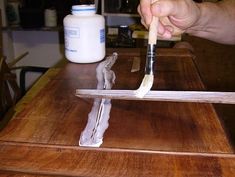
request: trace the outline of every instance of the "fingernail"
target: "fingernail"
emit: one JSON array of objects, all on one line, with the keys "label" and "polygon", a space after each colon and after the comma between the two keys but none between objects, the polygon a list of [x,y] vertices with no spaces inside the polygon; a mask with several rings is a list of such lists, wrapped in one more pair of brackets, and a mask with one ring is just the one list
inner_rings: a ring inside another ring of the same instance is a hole
[{"label": "fingernail", "polygon": [[156,10],[159,15],[161,12],[161,8],[158,4],[156,7]]},{"label": "fingernail", "polygon": [[169,31],[166,30],[164,34],[163,35],[165,38],[170,39],[172,35]]},{"label": "fingernail", "polygon": [[148,20],[152,18],[147,15],[145,15],[144,18],[145,24],[149,25],[150,24],[150,20]]},{"label": "fingernail", "polygon": [[174,30],[172,26],[168,26],[167,29],[169,32],[173,33]]},{"label": "fingernail", "polygon": [[157,5],[152,6],[152,10],[153,14],[159,16],[161,13],[161,9],[160,5],[155,4]]},{"label": "fingernail", "polygon": [[144,25],[145,28],[148,29],[148,27],[145,22],[144,19],[141,19],[141,24]]}]

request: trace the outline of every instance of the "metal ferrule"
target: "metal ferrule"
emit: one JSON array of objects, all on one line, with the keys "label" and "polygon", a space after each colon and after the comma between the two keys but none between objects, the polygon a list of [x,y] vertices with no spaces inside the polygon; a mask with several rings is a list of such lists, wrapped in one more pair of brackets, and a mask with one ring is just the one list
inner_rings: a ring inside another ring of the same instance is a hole
[{"label": "metal ferrule", "polygon": [[145,74],[154,74],[154,66],[156,54],[155,55],[156,49],[156,45],[154,44],[148,44],[147,51],[146,61],[145,70]]}]

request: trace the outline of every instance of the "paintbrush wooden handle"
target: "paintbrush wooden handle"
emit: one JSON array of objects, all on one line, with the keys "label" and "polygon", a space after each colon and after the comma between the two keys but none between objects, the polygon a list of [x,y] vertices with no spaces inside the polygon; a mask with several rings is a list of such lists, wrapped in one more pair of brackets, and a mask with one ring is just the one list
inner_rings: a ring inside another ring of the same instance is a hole
[{"label": "paintbrush wooden handle", "polygon": [[158,31],[157,33],[158,22],[158,18],[154,16],[152,17],[152,21],[149,28],[149,29],[148,44],[155,45],[157,42],[157,35]]},{"label": "paintbrush wooden handle", "polygon": [[158,101],[179,102],[189,102],[208,103],[214,103],[231,104],[235,104],[235,92],[216,92],[194,91],[150,91],[142,98],[137,98],[133,90],[105,90],[79,89],[77,90],[76,91],[76,96],[81,97],[96,98],[94,97],[103,98],[115,99],[126,100],[139,100],[154,101]]},{"label": "paintbrush wooden handle", "polygon": [[[156,44],[157,40],[158,26],[158,17],[154,16],[153,15],[152,19],[149,29],[148,44],[152,44],[152,45]],[[156,2],[156,0],[152,0],[151,4],[152,3]]]}]

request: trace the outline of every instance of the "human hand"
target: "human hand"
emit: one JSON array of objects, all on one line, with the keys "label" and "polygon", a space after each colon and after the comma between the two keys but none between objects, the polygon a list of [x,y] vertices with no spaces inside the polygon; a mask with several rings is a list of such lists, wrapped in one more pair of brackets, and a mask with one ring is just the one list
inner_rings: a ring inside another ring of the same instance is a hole
[{"label": "human hand", "polygon": [[153,16],[159,17],[158,34],[160,36],[167,39],[171,38],[173,34],[174,35],[181,34],[191,27],[197,22],[200,17],[200,10],[197,4],[191,0],[159,0],[151,4],[151,0],[140,0],[140,3],[138,7],[138,11],[141,17],[141,23],[147,28],[148,28],[151,22]]}]

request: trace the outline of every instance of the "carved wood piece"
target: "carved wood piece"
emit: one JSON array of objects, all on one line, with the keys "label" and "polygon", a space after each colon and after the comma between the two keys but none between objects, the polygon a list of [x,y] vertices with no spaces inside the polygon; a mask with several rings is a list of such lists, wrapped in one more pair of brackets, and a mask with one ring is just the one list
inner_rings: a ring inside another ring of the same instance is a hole
[{"label": "carved wood piece", "polygon": [[158,101],[179,102],[187,102],[206,103],[214,103],[231,104],[235,104],[235,92],[217,92],[195,91],[150,91],[142,98],[137,97],[134,92],[133,90],[105,90],[85,89],[77,89],[76,92],[76,96],[80,97],[97,98],[106,98],[113,99],[128,100],[132,100],[153,101]]}]

